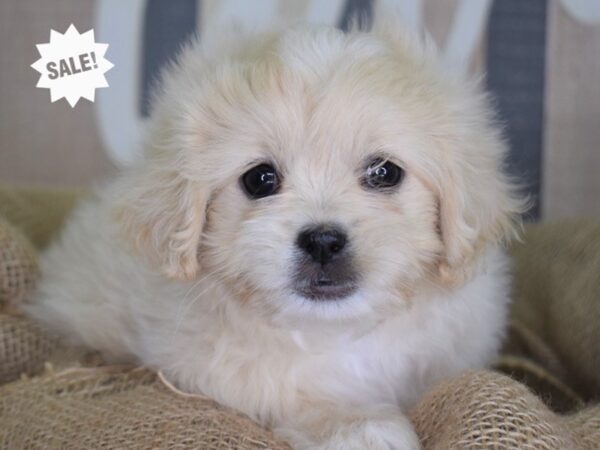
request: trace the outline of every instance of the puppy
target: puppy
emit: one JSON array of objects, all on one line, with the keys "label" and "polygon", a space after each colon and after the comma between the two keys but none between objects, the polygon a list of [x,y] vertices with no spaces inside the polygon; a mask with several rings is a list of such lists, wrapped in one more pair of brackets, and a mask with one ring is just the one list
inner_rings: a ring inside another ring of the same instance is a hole
[{"label": "puppy", "polygon": [[69,221],[62,237],[42,259],[43,280],[27,312],[75,344],[99,350],[111,361],[134,361],[161,371],[182,390],[204,393],[268,426],[298,449],[417,449],[419,442],[405,412],[432,384],[470,368],[485,366],[494,356],[503,334],[509,298],[508,262],[499,245],[514,233],[523,204],[502,168],[506,150],[484,97],[474,84],[439,67],[434,50],[389,27],[345,34],[333,28],[303,26],[246,40],[211,54],[192,44],[167,72],[156,102],[143,158],[80,206]]}]

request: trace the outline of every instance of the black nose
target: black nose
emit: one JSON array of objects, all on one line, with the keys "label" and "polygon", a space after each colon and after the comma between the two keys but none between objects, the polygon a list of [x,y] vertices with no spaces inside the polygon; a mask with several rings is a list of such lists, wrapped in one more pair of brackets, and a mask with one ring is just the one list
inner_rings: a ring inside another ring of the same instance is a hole
[{"label": "black nose", "polygon": [[297,241],[297,246],[313,258],[315,262],[325,265],[344,249],[347,239],[345,233],[335,227],[327,226],[319,226],[312,228],[306,229],[299,234]]}]

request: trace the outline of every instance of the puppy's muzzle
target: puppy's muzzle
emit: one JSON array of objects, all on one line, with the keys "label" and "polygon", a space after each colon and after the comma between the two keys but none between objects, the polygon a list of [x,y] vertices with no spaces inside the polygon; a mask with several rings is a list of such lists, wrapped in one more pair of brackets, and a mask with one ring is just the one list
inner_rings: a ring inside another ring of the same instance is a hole
[{"label": "puppy's muzzle", "polygon": [[300,250],[297,264],[297,268],[294,278],[294,289],[304,297],[314,300],[329,300],[343,298],[353,293],[357,287],[356,281],[357,277],[352,264],[351,252],[349,248],[347,234],[338,226],[326,224],[322,224],[304,229],[297,235],[296,246]]}]

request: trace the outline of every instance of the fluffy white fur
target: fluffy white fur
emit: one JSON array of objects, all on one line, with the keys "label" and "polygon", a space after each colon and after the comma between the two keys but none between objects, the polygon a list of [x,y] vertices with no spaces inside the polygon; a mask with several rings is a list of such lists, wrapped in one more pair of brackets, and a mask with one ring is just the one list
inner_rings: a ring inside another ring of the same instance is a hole
[{"label": "fluffy white fur", "polygon": [[[512,233],[522,204],[502,170],[505,147],[495,127],[484,98],[474,83],[439,68],[433,50],[383,26],[369,33],[340,31],[324,27],[300,27],[230,45],[214,57],[195,44],[183,51],[178,64],[168,70],[158,97],[143,159],[80,206],[42,261],[43,281],[27,313],[78,344],[97,349],[113,360],[131,360],[159,369],[182,389],[208,395],[271,427],[298,449],[418,449],[418,441],[404,412],[434,383],[466,369],[486,365],[497,351],[505,323],[509,289],[506,258],[497,246]],[[344,225],[360,276],[358,292],[337,301],[309,301],[290,290],[296,235],[306,225],[331,221]],[[368,191],[359,183],[366,160],[380,153],[404,168],[407,175],[398,189],[390,193]],[[282,191],[257,201],[247,198],[238,179],[252,164],[269,160],[282,172]]]}]

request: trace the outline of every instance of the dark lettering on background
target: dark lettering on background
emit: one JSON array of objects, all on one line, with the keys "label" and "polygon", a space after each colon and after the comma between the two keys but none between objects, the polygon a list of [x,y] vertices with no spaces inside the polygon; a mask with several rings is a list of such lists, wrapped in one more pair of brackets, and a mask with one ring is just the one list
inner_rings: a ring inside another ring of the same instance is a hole
[{"label": "dark lettering on background", "polygon": [[48,78],[51,80],[55,80],[63,77],[77,74],[98,68],[96,61],[96,57],[94,52],[80,54],[75,57],[71,57],[66,59],[62,59],[58,61],[52,61],[47,63],[46,68],[48,72]]}]

